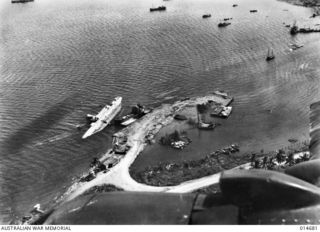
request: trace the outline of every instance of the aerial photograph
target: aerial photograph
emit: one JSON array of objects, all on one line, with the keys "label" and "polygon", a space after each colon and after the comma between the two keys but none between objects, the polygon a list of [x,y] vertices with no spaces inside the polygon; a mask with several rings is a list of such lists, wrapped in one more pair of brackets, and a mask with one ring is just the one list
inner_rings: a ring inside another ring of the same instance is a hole
[{"label": "aerial photograph", "polygon": [[320,0],[1,0],[0,5],[0,218],[1,230],[32,230],[27,226],[41,225],[44,230],[71,230],[67,225],[296,225],[298,230],[316,230],[320,222]]}]

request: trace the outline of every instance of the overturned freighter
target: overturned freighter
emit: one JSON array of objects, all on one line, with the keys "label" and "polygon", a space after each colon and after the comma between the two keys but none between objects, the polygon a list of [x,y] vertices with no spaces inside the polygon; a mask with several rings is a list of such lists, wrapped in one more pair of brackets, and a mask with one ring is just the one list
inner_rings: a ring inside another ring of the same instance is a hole
[{"label": "overturned freighter", "polygon": [[92,123],[91,123],[90,127],[82,137],[82,139],[84,139],[104,129],[111,121],[120,111],[121,109],[122,97],[117,97],[112,101],[111,105],[106,105],[96,116],[92,115],[87,115],[87,119],[88,117]]}]

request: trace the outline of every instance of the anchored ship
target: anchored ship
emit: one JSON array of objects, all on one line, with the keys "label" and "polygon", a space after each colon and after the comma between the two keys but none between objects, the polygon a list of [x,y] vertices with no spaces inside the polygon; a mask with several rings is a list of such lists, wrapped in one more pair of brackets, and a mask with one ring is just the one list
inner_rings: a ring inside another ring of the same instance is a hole
[{"label": "anchored ship", "polygon": [[229,25],[231,25],[231,23],[229,22],[220,22],[218,25],[218,27],[225,27]]},{"label": "anchored ship", "polygon": [[117,97],[112,101],[111,105],[107,105],[96,115],[87,115],[87,118],[92,122],[89,129],[86,132],[82,137],[82,139],[84,139],[104,129],[111,121],[120,111],[121,109],[122,97]]},{"label": "anchored ship", "polygon": [[269,61],[274,59],[275,57],[272,49],[270,49],[272,50],[268,49],[268,53],[266,59],[266,61]]},{"label": "anchored ship", "polygon": [[150,8],[150,12],[157,11],[165,11],[166,9],[166,7],[164,6],[158,6],[160,7],[156,7]]},{"label": "anchored ship", "polygon": [[211,17],[211,14],[205,14],[201,17],[203,18],[207,18]]}]

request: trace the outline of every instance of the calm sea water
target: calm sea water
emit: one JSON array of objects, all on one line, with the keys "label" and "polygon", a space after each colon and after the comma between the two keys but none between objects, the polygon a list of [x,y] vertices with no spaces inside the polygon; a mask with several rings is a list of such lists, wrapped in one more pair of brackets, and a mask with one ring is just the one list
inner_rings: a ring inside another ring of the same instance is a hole
[{"label": "calm sea water", "polygon": [[[47,207],[70,186],[73,179],[87,169],[90,159],[103,153],[110,147],[112,134],[119,129],[111,126],[100,133],[85,140],[80,139],[84,131],[76,130],[76,125],[85,123],[84,116],[88,113],[95,113],[115,96],[123,96],[125,108],[138,102],[147,105],[170,101],[187,96],[203,95],[216,89],[224,90],[235,97],[233,114],[229,119],[222,121],[223,126],[212,132],[203,132],[187,129],[194,142],[184,152],[177,152],[156,144],[147,148],[132,166],[137,169],[166,160],[180,160],[200,157],[208,152],[234,142],[240,143],[243,152],[275,149],[288,145],[288,138],[308,139],[308,105],[319,98],[320,54],[319,34],[290,36],[283,23],[292,23],[294,19],[305,20],[311,15],[311,10],[272,0],[173,0],[166,2],[154,0],[36,0],[26,4],[12,4],[2,1],[0,18],[0,161],[0,222],[7,223],[15,217],[20,217],[28,212],[34,204],[40,203]],[[226,28],[217,28],[218,21],[226,17],[233,17],[232,24]],[[276,59],[269,63],[264,60],[269,46],[275,50]],[[287,47],[290,42],[304,43],[304,47],[291,53]],[[165,4],[167,12],[149,12],[149,7]],[[205,13],[211,13],[212,17],[204,20],[201,16]],[[250,14],[249,9],[258,9],[258,13]],[[239,6],[233,9],[232,4],[237,2]]]}]

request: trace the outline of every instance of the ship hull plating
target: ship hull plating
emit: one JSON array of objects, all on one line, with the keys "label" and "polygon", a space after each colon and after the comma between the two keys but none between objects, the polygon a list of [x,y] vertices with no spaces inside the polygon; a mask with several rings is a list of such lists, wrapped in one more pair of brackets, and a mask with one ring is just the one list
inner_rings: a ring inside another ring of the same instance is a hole
[{"label": "ship hull plating", "polygon": [[114,101],[113,101],[111,105],[107,105],[95,116],[99,119],[95,122],[91,123],[90,127],[82,137],[82,139],[84,139],[98,132],[99,132],[105,128],[121,110],[122,97],[116,97]]}]

